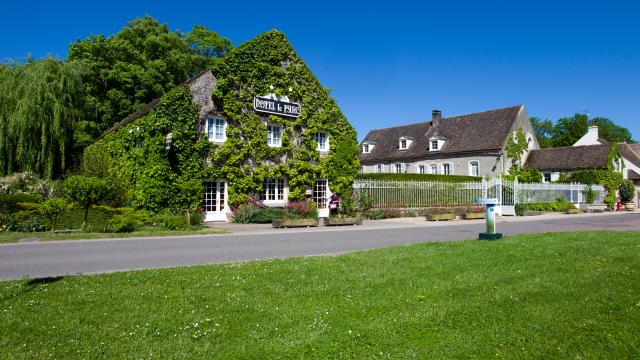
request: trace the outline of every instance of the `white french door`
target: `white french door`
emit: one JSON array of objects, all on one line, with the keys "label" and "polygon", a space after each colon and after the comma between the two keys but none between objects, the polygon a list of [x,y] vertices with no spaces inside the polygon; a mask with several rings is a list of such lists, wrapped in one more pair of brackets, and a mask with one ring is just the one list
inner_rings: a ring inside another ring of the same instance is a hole
[{"label": "white french door", "polygon": [[312,199],[317,205],[318,213],[318,217],[329,217],[329,213],[328,200],[331,195],[328,184],[328,180],[324,179],[319,179],[315,181],[313,190],[313,194]]},{"label": "white french door", "polygon": [[212,181],[206,181],[204,184],[205,216],[205,221],[227,221],[227,206],[226,202],[227,196],[226,182],[223,180],[214,180]]}]

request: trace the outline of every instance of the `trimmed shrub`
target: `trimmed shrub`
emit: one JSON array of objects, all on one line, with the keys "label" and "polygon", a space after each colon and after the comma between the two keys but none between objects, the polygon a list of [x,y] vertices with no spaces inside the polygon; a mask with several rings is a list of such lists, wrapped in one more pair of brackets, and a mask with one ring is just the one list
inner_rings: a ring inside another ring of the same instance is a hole
[{"label": "trimmed shrub", "polygon": [[525,211],[531,211],[554,212],[563,212],[571,209],[575,209],[574,204],[563,199],[559,199],[553,202],[539,203],[516,204],[515,208],[516,216],[523,216]]},{"label": "trimmed shrub", "polygon": [[632,181],[628,180],[625,180],[621,182],[619,190],[620,198],[622,203],[632,202],[634,198],[635,192],[635,187]]},{"label": "trimmed shrub", "polygon": [[39,202],[42,198],[38,195],[32,194],[0,194],[0,213],[12,214],[19,211],[23,210],[23,207],[20,206],[20,203],[35,203]]},{"label": "trimmed shrub", "polygon": [[132,217],[128,214],[119,214],[121,215],[116,215],[110,220],[108,225],[106,229],[108,232],[121,233],[125,233],[132,232],[144,225],[144,223],[136,218]]},{"label": "trimmed shrub", "polygon": [[160,214],[162,215],[157,216],[156,220],[159,227],[165,230],[182,230],[189,229],[190,227],[184,215],[164,214]]},{"label": "trimmed shrub", "polygon": [[482,182],[482,177],[451,175],[429,174],[418,174],[396,173],[376,173],[374,174],[357,174],[355,178],[365,180],[380,180],[403,181],[429,181],[452,182]]}]

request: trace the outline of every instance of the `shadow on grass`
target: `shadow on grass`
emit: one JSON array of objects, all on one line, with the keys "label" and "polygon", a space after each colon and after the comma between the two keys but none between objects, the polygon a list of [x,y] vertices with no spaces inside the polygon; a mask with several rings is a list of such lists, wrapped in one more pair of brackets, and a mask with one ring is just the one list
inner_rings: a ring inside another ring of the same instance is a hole
[{"label": "shadow on grass", "polygon": [[40,286],[49,284],[57,282],[63,279],[65,276],[54,276],[56,277],[51,277],[35,278],[27,280],[22,284],[23,286],[18,287],[15,292],[10,292],[0,297],[0,302],[3,302],[11,298],[25,294],[30,292]]}]

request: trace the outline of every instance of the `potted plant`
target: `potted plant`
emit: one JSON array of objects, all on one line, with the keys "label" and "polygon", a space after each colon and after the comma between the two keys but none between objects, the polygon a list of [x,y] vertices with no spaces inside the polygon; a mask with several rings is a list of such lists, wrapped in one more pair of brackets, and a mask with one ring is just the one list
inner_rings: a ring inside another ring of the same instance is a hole
[{"label": "potted plant", "polygon": [[635,211],[635,205],[633,201],[634,197],[635,187],[633,183],[629,180],[624,180],[620,185],[619,189],[620,199],[624,206],[625,210],[630,211]]},{"label": "potted plant", "polygon": [[290,201],[283,211],[283,219],[272,219],[272,225],[274,228],[309,227],[318,227],[317,208],[316,203],[312,201]]},{"label": "potted plant", "polygon": [[481,206],[467,206],[463,214],[463,218],[468,220],[471,219],[484,219],[486,216],[485,209]]},{"label": "potted plant", "polygon": [[431,221],[444,221],[453,220],[457,217],[452,208],[444,207],[432,207],[426,216],[426,220]]}]

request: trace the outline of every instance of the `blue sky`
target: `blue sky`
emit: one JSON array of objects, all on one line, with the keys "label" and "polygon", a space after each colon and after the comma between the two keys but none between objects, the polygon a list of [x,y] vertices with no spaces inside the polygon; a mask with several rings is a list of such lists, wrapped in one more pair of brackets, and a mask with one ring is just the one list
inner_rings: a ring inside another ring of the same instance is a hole
[{"label": "blue sky", "polygon": [[273,27],[285,32],[295,48],[324,86],[329,88],[362,139],[370,129],[422,121],[430,118],[432,109],[439,109],[448,116],[524,103],[530,116],[553,119],[587,111],[591,117],[605,116],[630,129],[635,140],[640,139],[640,3],[607,1],[591,2],[540,1],[517,4],[511,1],[438,2],[434,5],[423,2],[388,2],[379,6],[374,2],[343,2],[207,1],[112,1],[84,2],[58,1],[6,2],[0,14],[0,59],[24,58],[29,54],[36,58],[51,54],[64,59],[68,43],[93,33],[112,34],[133,18],[148,14],[176,29],[187,31],[196,23],[202,24],[230,38],[235,46]]}]

